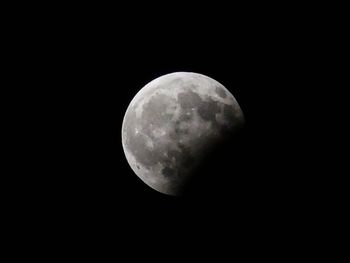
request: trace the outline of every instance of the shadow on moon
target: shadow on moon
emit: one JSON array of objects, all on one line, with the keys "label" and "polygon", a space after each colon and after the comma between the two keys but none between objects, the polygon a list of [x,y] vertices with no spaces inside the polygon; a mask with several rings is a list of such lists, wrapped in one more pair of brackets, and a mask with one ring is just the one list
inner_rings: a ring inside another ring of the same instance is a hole
[{"label": "shadow on moon", "polygon": [[245,182],[246,172],[247,157],[244,146],[245,144],[245,138],[244,129],[242,128],[234,133],[211,148],[205,155],[203,159],[193,172],[193,174],[188,181],[180,198],[190,199],[205,198],[213,199],[236,194],[243,191],[244,188],[247,188],[247,182]]}]

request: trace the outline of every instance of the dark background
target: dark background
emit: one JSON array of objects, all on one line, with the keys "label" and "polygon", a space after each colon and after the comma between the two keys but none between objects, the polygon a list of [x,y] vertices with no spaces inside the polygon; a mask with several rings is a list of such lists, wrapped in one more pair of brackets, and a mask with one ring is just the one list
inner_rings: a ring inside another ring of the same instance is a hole
[{"label": "dark background", "polygon": [[[111,252],[121,243],[126,247],[150,247],[161,245],[167,251],[176,246],[181,250],[193,251],[196,243],[204,250],[220,244],[221,249],[248,251],[253,247],[257,254],[272,249],[288,250],[287,242],[300,244],[319,234],[313,231],[319,226],[313,215],[320,205],[320,196],[313,191],[322,177],[318,176],[316,181],[311,168],[304,165],[308,160],[308,147],[313,146],[313,134],[309,134],[307,127],[313,114],[304,110],[310,99],[304,99],[314,92],[313,79],[319,77],[316,66],[322,59],[318,55],[318,45],[312,40],[318,29],[314,21],[301,13],[290,13],[285,9],[275,12],[267,6],[253,6],[246,8],[235,7],[177,8],[163,7],[165,11],[142,12],[135,14],[133,10],[110,7],[67,7],[61,12],[54,8],[19,23],[16,33],[20,39],[14,43],[19,66],[25,72],[20,80],[28,84],[21,94],[24,99],[30,98],[29,104],[34,111],[22,113],[30,119],[23,127],[27,131],[23,136],[30,142],[23,154],[30,157],[24,168],[29,173],[18,181],[23,194],[19,196],[19,212],[26,220],[23,229],[44,240],[50,240],[54,237],[73,249],[92,247]],[[214,78],[230,90],[240,104],[246,119],[246,126],[236,138],[230,141],[208,160],[199,174],[200,178],[187,197],[166,196],[151,189],[136,176],[127,163],[121,144],[121,127],[124,114],[134,95],[147,83],[157,77],[176,71],[198,72]]]}]

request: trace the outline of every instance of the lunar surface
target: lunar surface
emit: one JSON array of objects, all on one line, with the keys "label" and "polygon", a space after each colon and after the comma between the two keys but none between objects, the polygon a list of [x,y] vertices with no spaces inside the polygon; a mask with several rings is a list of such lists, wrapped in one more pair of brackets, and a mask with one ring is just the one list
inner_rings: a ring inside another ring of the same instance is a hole
[{"label": "lunar surface", "polygon": [[139,91],[131,102],[125,114],[122,126],[122,145],[127,160],[132,169],[139,178],[150,187],[162,193],[170,195],[181,195],[187,183],[200,163],[211,148],[236,131],[244,124],[244,118],[241,108],[233,96],[225,87],[215,80],[202,74],[183,72],[177,72],[162,76],[150,82]]}]

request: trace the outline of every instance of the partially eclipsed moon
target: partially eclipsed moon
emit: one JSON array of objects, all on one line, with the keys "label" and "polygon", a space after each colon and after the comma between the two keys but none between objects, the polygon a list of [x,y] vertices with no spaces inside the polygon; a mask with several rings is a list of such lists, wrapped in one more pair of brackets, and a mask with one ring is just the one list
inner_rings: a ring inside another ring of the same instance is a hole
[{"label": "partially eclipsed moon", "polygon": [[149,186],[162,193],[172,195],[180,195],[193,174],[194,168],[198,166],[205,155],[210,149],[235,131],[244,124],[244,118],[240,107],[231,93],[217,81],[202,74],[183,72],[178,72],[162,76],[150,82],[139,91],[131,102],[125,114],[122,127],[122,144],[128,162],[132,169],[141,180]]}]

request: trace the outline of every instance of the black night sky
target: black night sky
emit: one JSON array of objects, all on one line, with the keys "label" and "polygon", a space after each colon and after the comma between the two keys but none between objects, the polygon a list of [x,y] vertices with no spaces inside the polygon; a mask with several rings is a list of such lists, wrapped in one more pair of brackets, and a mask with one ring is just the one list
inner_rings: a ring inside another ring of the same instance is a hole
[{"label": "black night sky", "polygon": [[[211,9],[208,14],[183,11],[143,13],[137,21],[116,8],[107,11],[103,8],[95,11],[88,12],[78,9],[57,14],[49,13],[39,18],[33,18],[33,24],[23,24],[23,40],[28,44],[23,52],[24,67],[29,68],[28,79],[40,104],[36,104],[38,116],[40,143],[30,165],[36,173],[23,181],[23,187],[31,186],[21,204],[25,215],[41,228],[48,229],[48,237],[55,235],[68,242],[90,245],[100,239],[99,245],[107,250],[120,242],[127,246],[147,244],[152,238],[165,245],[181,239],[184,250],[192,250],[191,242],[202,244],[204,248],[225,238],[244,250],[255,242],[274,244],[285,236],[297,233],[303,224],[301,219],[312,212],[312,199],[308,190],[313,179],[305,176],[297,167],[301,153],[299,137],[306,129],[301,118],[301,102],[295,103],[310,83],[305,78],[310,71],[312,44],[308,44],[308,29],[285,18],[286,13],[269,15],[256,9],[242,12],[233,8],[219,14],[219,9]],[[153,190],[143,183],[133,172],[126,161],[121,144],[121,127],[124,114],[134,95],[147,83],[157,77],[176,71],[198,72],[214,78],[230,90],[242,108],[246,121],[246,127],[236,138],[223,146],[218,153],[210,157],[201,170],[201,179],[188,196],[179,198],[164,195]]]}]

